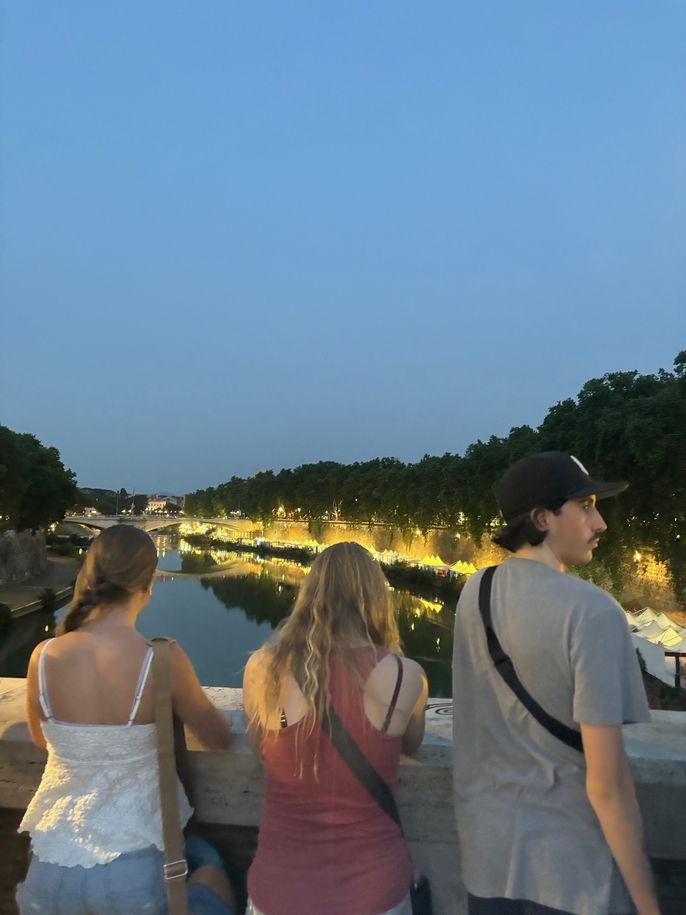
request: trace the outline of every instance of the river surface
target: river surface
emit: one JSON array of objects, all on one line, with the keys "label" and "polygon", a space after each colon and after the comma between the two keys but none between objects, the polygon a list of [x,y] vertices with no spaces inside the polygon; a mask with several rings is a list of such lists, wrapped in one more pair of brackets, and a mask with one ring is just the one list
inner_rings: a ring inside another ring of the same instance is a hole
[{"label": "river surface", "polygon": [[[176,639],[188,654],[203,685],[240,687],[242,671],[249,654],[267,641],[280,621],[288,614],[306,570],[300,563],[278,559],[266,559],[245,553],[198,550],[172,534],[155,537],[159,554],[158,572],[150,602],[139,616],[138,629],[144,636],[163,635]],[[393,595],[404,652],[421,663],[428,675],[431,695],[437,697],[451,696],[451,661],[454,608],[404,591],[394,590]],[[0,676],[24,676],[28,658],[34,645],[51,633],[66,611],[62,609],[53,614],[38,614],[15,621],[11,640],[0,652]]]}]

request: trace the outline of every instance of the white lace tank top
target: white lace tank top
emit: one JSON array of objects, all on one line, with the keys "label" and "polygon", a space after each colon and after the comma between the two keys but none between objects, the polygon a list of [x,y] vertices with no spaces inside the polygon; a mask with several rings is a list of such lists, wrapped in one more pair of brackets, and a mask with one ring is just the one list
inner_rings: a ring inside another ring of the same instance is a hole
[{"label": "white lace tank top", "polygon": [[[48,760],[39,786],[17,831],[30,833],[33,853],[42,861],[67,866],[89,867],[111,861],[123,853],[151,846],[164,849],[160,806],[155,724],[133,724],[141,699],[152,661],[152,649],[148,650],[141,669],[128,722],[123,725],[97,725],[68,723],[55,720],[50,705],[45,681],[44,648],[38,662],[39,698],[46,720],[41,725],[47,744]],[[178,790],[181,825],[185,825],[193,812],[180,781]]]}]

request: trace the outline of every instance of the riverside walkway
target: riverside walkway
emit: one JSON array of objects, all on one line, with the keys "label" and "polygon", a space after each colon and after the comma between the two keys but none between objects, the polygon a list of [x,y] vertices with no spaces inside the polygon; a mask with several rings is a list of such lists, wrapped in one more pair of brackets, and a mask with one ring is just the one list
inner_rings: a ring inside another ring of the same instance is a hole
[{"label": "riverside walkway", "polygon": [[45,572],[39,575],[31,577],[23,581],[0,584],[0,602],[8,605],[12,611],[12,616],[19,617],[40,607],[42,593],[47,590],[55,592],[55,598],[59,601],[71,595],[74,581],[80,568],[79,563],[70,558],[51,556],[48,560],[48,566]]},{"label": "riverside walkway", "polygon": [[[402,759],[398,791],[399,805],[407,838],[416,866],[430,877],[434,894],[436,915],[462,915],[466,911],[465,892],[460,879],[460,861],[452,809],[451,734],[452,701],[431,698],[428,708],[426,739],[416,756]],[[686,712],[654,712],[653,723],[625,727],[625,739],[644,819],[648,852],[653,860],[662,901],[662,915],[682,915],[686,910]],[[219,837],[231,833],[245,836],[244,846],[251,846],[262,807],[263,783],[261,766],[248,747],[243,734],[241,690],[225,688],[207,688],[208,695],[230,718],[235,738],[229,751],[203,751],[191,745],[191,762],[197,794],[196,805],[199,819]],[[0,677],[0,856],[5,864],[0,882],[0,915],[15,915],[11,890],[25,868],[26,842],[11,832],[38,784],[45,756],[29,740],[23,710],[25,680]],[[246,859],[251,849],[243,848]]]}]

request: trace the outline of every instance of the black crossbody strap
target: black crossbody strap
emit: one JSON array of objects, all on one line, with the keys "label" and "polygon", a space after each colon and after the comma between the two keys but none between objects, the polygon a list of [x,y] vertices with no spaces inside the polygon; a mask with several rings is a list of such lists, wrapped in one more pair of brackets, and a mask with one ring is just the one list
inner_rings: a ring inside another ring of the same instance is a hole
[{"label": "black crossbody strap", "polygon": [[347,730],[334,708],[329,706],[329,715],[324,717],[322,724],[322,730],[326,733],[334,747],[360,783],[388,817],[393,820],[402,832],[402,828],[398,810],[393,794],[389,786],[369,761],[361,749]]},{"label": "black crossbody strap", "polygon": [[497,672],[528,711],[548,732],[567,745],[583,754],[583,747],[580,733],[557,720],[546,712],[527,691],[518,676],[511,659],[504,651],[493,628],[491,616],[491,594],[493,577],[497,567],[493,565],[485,570],[480,581],[479,594],[479,608],[486,635],[488,650]]},{"label": "black crossbody strap", "polygon": [[[396,802],[392,792],[387,783],[372,765],[348,731],[331,704],[321,723],[321,728],[356,778],[382,810],[398,827],[402,834],[402,827]],[[295,671],[291,671],[301,691],[301,685]]]}]

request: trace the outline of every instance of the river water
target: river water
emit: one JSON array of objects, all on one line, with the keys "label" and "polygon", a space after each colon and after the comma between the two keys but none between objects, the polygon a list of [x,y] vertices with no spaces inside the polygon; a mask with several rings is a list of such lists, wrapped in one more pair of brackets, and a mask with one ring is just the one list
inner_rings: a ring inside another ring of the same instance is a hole
[{"label": "river water", "polygon": [[[240,687],[242,671],[249,654],[267,641],[280,620],[287,616],[306,570],[302,564],[280,559],[265,559],[251,554],[201,550],[190,546],[175,535],[156,536],[159,557],[158,572],[150,602],[139,616],[138,629],[144,636],[163,635],[176,639],[188,654],[203,685]],[[392,595],[405,653],[422,664],[428,675],[431,695],[437,697],[451,696],[451,661],[454,608],[405,591],[394,590]],[[38,614],[16,621],[11,644],[0,650],[0,676],[24,676],[29,655],[34,645],[49,634],[66,611],[62,609],[54,614]]]}]

